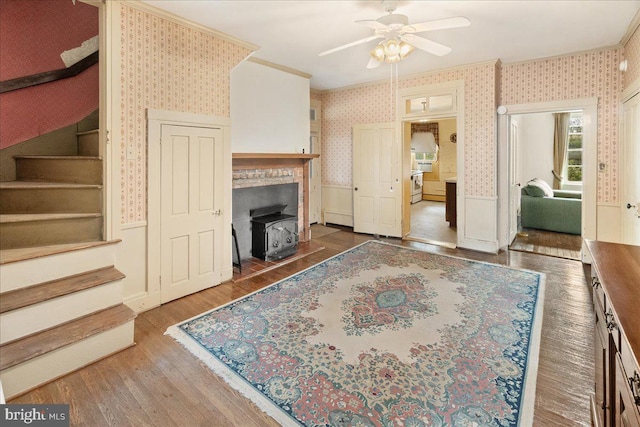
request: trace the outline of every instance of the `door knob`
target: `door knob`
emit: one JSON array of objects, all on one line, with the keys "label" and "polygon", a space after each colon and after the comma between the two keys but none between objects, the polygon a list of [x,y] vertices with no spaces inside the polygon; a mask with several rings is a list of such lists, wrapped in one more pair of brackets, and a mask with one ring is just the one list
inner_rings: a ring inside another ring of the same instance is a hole
[{"label": "door knob", "polygon": [[636,205],[632,205],[629,203],[627,203],[626,207],[627,209],[636,208]]},{"label": "door knob", "polygon": [[358,188],[356,187],[353,189],[356,191],[358,191]]}]

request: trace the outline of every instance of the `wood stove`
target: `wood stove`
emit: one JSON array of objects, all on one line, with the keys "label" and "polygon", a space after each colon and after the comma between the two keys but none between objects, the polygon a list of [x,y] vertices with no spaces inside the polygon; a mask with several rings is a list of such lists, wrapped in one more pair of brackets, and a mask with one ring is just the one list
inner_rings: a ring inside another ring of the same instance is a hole
[{"label": "wood stove", "polygon": [[279,260],[291,255],[296,252],[299,240],[298,229],[298,221],[297,216],[283,213],[287,205],[274,205],[255,209],[251,209],[250,213],[252,228],[252,256],[268,261]]}]

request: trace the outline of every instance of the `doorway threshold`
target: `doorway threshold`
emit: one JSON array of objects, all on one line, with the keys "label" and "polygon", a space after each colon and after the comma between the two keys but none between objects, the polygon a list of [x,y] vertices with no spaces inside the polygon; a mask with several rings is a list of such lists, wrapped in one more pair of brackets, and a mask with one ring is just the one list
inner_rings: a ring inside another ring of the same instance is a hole
[{"label": "doorway threshold", "polygon": [[411,236],[412,235],[408,235],[404,237],[404,240],[435,245],[452,249],[456,249],[457,245],[453,243],[435,240],[417,237]]}]

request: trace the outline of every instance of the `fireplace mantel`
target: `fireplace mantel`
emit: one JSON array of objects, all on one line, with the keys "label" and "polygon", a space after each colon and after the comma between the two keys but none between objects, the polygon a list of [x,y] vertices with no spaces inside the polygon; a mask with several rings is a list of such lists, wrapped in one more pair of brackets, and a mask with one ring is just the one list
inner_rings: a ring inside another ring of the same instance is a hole
[{"label": "fireplace mantel", "polygon": [[238,160],[258,160],[256,161],[268,160],[266,161],[277,159],[277,160],[297,162],[298,161],[307,162],[315,158],[319,158],[319,154],[291,153],[232,153],[233,163],[238,163]]},{"label": "fireplace mantel", "polygon": [[244,170],[255,168],[267,168],[288,167],[295,166],[302,169],[303,173],[303,226],[300,232],[300,241],[303,242],[310,240],[310,235],[309,212],[310,208],[309,203],[309,182],[310,178],[309,173],[309,163],[312,159],[321,157],[319,154],[293,153],[232,153],[232,168]]}]

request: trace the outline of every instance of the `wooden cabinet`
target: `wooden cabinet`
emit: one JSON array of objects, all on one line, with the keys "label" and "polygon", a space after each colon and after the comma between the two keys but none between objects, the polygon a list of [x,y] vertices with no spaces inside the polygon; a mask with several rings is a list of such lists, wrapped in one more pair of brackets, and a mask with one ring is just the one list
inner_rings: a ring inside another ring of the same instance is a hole
[{"label": "wooden cabinet", "polygon": [[446,180],[446,197],[445,216],[445,220],[450,223],[450,227],[457,228],[457,182],[454,180]]},{"label": "wooden cabinet", "polygon": [[595,427],[640,427],[640,367],[638,360],[640,353],[640,316],[638,316],[640,304],[640,247],[602,242],[587,241],[587,246],[593,258],[592,271],[592,278],[595,327],[594,341],[595,351],[595,385],[591,400],[592,421]]}]

